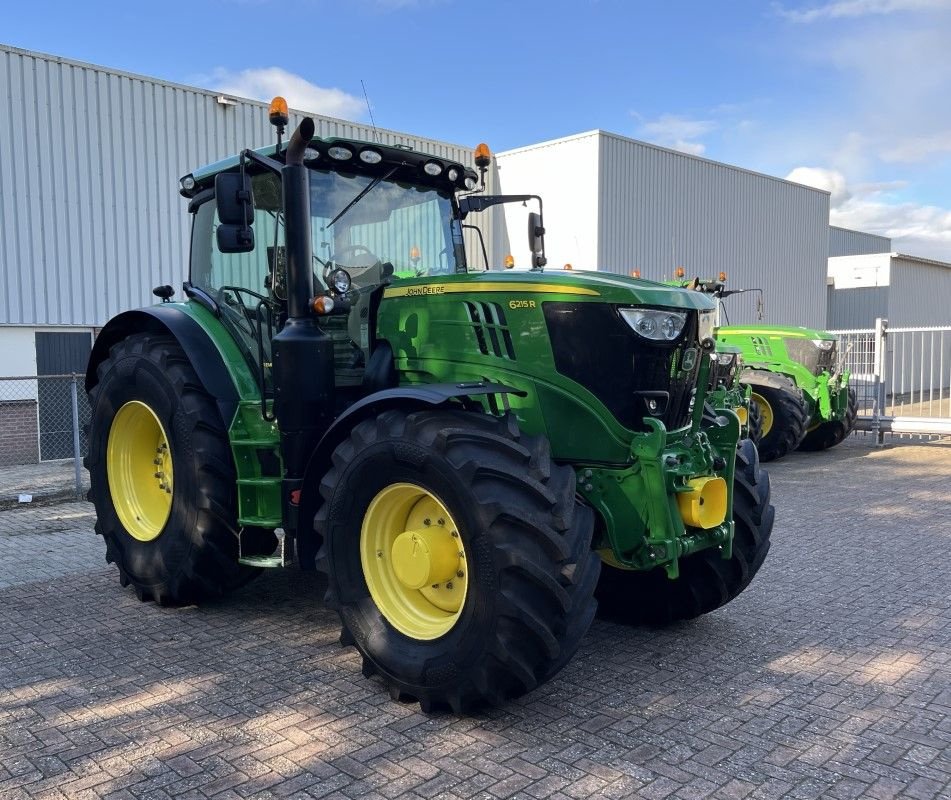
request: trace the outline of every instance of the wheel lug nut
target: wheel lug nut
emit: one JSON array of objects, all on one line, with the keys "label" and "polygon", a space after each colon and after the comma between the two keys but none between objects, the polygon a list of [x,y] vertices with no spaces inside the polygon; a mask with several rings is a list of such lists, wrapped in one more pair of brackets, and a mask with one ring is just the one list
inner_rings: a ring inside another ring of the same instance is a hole
[{"label": "wheel lug nut", "polygon": [[464,575],[463,571],[460,570],[456,572],[456,574],[458,578],[462,578],[465,576]]},{"label": "wheel lug nut", "polygon": [[451,534],[452,537],[457,538],[458,538],[458,532],[456,531],[452,531]]},{"label": "wheel lug nut", "polygon": [[445,524],[445,520],[441,518],[437,520],[437,525],[442,526],[446,525]]},{"label": "wheel lug nut", "polygon": [[448,590],[452,590],[453,586],[453,584],[450,580],[448,583],[447,581],[446,587]]},{"label": "wheel lug nut", "polygon": [[429,526],[431,525],[431,521],[429,518],[425,518],[424,521],[424,525]]}]

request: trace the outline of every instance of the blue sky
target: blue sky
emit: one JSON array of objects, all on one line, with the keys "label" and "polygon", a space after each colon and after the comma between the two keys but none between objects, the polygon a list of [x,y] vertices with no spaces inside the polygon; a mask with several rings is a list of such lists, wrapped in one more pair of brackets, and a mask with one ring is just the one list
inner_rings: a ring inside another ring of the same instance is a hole
[{"label": "blue sky", "polygon": [[548,0],[461,2],[454,0],[168,0],[162,3],[96,2],[83,3],[36,0],[15,15],[5,15],[0,37],[4,43],[179,82],[265,99],[281,91],[296,108],[368,122],[360,79],[365,82],[377,125],[463,144],[486,140],[496,152],[597,127],[831,190],[833,223],[892,236],[899,250],[951,260],[951,0],[719,0]]}]

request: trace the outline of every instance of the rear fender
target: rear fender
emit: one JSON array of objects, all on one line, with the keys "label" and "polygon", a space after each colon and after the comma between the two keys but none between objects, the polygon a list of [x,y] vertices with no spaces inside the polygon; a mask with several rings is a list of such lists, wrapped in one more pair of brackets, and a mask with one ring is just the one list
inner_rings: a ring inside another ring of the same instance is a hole
[{"label": "rear fender", "polygon": [[204,388],[216,400],[224,427],[229,427],[238,407],[239,393],[224,361],[211,337],[201,324],[174,304],[163,304],[121,313],[109,321],[96,338],[86,370],[85,386],[87,393],[98,383],[98,366],[108,357],[111,347],[134,333],[150,332],[174,337],[185,352],[198,374]]}]

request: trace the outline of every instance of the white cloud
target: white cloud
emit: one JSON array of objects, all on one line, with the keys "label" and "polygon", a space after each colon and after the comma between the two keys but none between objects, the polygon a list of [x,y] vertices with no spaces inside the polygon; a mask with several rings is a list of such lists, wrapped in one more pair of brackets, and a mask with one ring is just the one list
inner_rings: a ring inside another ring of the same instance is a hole
[{"label": "white cloud", "polygon": [[951,154],[951,130],[929,135],[908,137],[900,140],[882,151],[881,158],[888,162],[921,162],[933,157]]},{"label": "white cloud", "polygon": [[788,180],[830,192],[830,204],[832,208],[838,207],[850,198],[851,194],[846,184],[846,178],[841,172],[831,169],[812,167],[796,167],[785,177]]},{"label": "white cloud", "polygon": [[794,22],[803,23],[810,23],[817,20],[861,17],[872,15],[882,15],[900,12],[916,11],[947,10],[948,6],[947,0],[837,0],[806,9],[786,9],[781,6],[777,9],[780,15]]},{"label": "white cloud", "polygon": [[698,120],[671,114],[665,114],[654,120],[642,122],[639,128],[638,135],[657,144],[675,149],[693,155],[702,155],[706,149],[705,143],[696,141],[717,129],[717,124],[710,120]]},{"label": "white cloud", "polygon": [[849,186],[845,176],[836,170],[812,167],[798,167],[790,172],[786,179],[831,192],[830,224],[837,226],[887,236],[893,240],[893,250],[951,262],[951,210],[931,205],[889,201],[889,191],[904,188],[904,182],[871,183]]},{"label": "white cloud", "polygon": [[353,120],[361,118],[366,108],[364,99],[347,93],[339,89],[321,87],[300,76],[277,67],[247,69],[235,72],[218,67],[211,75],[199,78],[195,81],[225,94],[268,102],[276,95],[284,96],[291,108],[310,113]]}]

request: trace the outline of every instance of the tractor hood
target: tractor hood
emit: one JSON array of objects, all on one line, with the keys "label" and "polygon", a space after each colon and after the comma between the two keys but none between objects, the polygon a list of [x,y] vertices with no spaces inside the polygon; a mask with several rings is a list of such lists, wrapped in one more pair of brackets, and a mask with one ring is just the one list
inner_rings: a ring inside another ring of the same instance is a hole
[{"label": "tractor hood", "polygon": [[728,338],[732,336],[769,336],[781,338],[797,338],[809,340],[835,340],[835,336],[827,332],[798,326],[786,326],[753,324],[749,325],[721,326],[717,331],[718,338]]},{"label": "tractor hood", "polygon": [[544,272],[514,271],[488,271],[488,272],[422,277],[396,280],[386,290],[385,297],[399,297],[481,292],[570,295],[582,300],[682,309],[715,310],[715,301],[701,293],[671,287],[649,281],[605,273],[573,271]]}]

